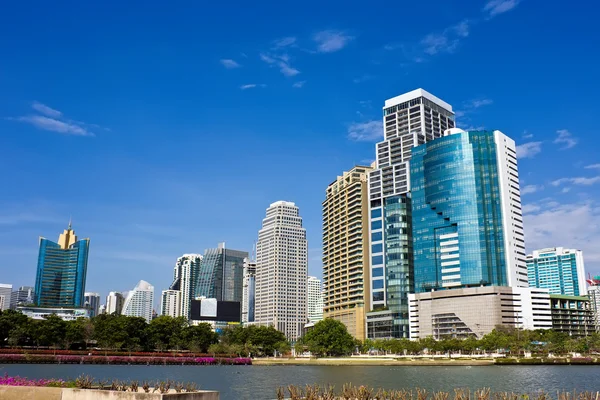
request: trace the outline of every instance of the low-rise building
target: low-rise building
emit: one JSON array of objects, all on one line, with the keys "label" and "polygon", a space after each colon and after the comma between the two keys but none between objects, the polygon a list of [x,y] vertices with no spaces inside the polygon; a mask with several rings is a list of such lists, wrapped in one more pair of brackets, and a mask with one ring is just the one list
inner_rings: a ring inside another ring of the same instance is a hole
[{"label": "low-rise building", "polygon": [[594,317],[589,297],[583,296],[550,295],[552,322],[552,329],[556,331],[566,333],[573,337],[578,337],[587,336],[595,332]]},{"label": "low-rise building", "polygon": [[70,308],[54,307],[18,306],[17,310],[29,317],[38,320],[42,320],[50,315],[54,314],[66,321],[71,321],[80,318],[90,318],[90,314],[91,310],[88,308]]}]

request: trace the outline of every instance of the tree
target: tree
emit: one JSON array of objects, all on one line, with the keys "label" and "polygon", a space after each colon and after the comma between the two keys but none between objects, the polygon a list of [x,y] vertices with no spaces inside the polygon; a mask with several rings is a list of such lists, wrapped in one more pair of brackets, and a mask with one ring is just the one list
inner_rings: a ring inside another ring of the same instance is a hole
[{"label": "tree", "polygon": [[334,356],[338,356],[350,354],[354,349],[355,344],[354,339],[348,332],[346,327],[342,322],[329,318],[327,318],[316,323],[312,329],[302,338],[302,342],[307,346],[310,352],[317,355]]},{"label": "tree", "polygon": [[170,348],[177,348],[180,346],[182,330],[188,325],[186,317],[179,317],[175,318],[164,315],[156,318],[151,321],[148,327],[148,337],[153,347],[161,351]]},{"label": "tree", "polygon": [[201,323],[197,325],[192,325],[184,328],[181,335],[181,340],[185,347],[190,350],[196,352],[201,352],[206,353],[211,345],[218,343],[218,335],[213,331],[209,323]]},{"label": "tree", "polygon": [[45,345],[52,346],[56,347],[64,343],[65,339],[66,331],[66,322],[61,318],[54,314],[52,314],[45,317],[45,318],[41,323],[39,329],[39,338],[41,343]]},{"label": "tree", "polygon": [[25,328],[25,327],[29,320],[27,316],[17,311],[11,310],[7,310],[0,312],[0,345],[6,344],[10,337],[13,330],[21,329],[22,332]]}]

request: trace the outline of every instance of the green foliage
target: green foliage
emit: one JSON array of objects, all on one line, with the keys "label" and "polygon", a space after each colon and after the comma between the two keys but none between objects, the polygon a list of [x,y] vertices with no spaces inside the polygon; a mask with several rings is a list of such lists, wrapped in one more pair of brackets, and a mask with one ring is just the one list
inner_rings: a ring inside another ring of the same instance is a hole
[{"label": "green foliage", "polygon": [[188,324],[185,317],[179,317],[175,318],[168,316],[159,316],[151,321],[147,328],[148,337],[152,346],[160,351],[168,349],[179,349],[182,342],[182,334],[184,329]]},{"label": "green foliage", "polygon": [[339,356],[351,354],[355,347],[355,343],[354,339],[348,332],[346,327],[342,322],[329,318],[316,322],[313,328],[308,331],[301,341],[308,349],[311,353],[322,356]]},{"label": "green foliage", "polygon": [[231,348],[236,353],[243,355],[272,356],[276,351],[283,353],[288,352],[290,348],[288,343],[284,334],[272,327],[250,325],[247,327],[238,326],[227,329],[223,332],[221,339],[222,343],[229,346],[235,345],[240,346]]},{"label": "green foliage", "polygon": [[206,323],[199,323],[201,324],[189,326],[184,328],[181,334],[181,343],[189,350],[196,352],[206,353],[211,345],[218,343],[218,335],[212,331],[210,324]]}]

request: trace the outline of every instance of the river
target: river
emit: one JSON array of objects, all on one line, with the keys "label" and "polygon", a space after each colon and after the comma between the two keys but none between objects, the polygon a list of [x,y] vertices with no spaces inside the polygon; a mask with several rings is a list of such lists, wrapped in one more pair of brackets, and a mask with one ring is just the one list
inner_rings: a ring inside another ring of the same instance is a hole
[{"label": "river", "polygon": [[472,389],[488,387],[494,390],[534,393],[542,389],[556,398],[556,390],[600,390],[600,366],[413,366],[386,367],[382,366],[166,366],[86,365],[57,365],[5,364],[0,366],[0,374],[17,375],[30,378],[74,378],[81,374],[91,375],[97,379],[144,380],[152,381],[169,379],[178,381],[195,382],[203,389],[220,391],[222,400],[246,399],[259,400],[276,398],[275,392],[277,387],[292,384],[298,385],[315,384],[332,384],[339,388],[345,383],[392,389],[421,387],[431,390],[451,390],[458,387],[468,387]]}]

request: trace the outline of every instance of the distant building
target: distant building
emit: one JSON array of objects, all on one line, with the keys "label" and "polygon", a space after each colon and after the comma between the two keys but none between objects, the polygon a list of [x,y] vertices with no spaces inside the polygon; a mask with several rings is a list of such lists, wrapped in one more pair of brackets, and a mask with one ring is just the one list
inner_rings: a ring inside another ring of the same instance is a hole
[{"label": "distant building", "polygon": [[[409,309],[411,333],[410,339],[425,338],[431,335],[434,339],[474,337],[480,338],[499,326],[527,329],[549,329],[553,327],[550,306],[550,297],[546,289],[493,286],[466,288],[409,294]],[[380,316],[372,315],[368,320],[369,337],[378,338],[389,337],[390,324],[385,313]]]},{"label": "distant building", "polygon": [[374,168],[366,166],[356,166],[349,171],[346,171],[326,188],[326,197],[322,204],[323,224],[323,286],[324,318],[332,318],[344,323],[351,335],[359,340],[365,340],[365,313],[370,311],[370,271],[368,175]]},{"label": "distant building", "polygon": [[259,232],[256,247],[256,286],[255,323],[264,326],[271,326],[285,334],[287,339],[294,342],[301,337],[304,325],[307,321],[307,250],[306,230],[303,226],[298,207],[292,202],[278,201],[270,205],[262,222],[262,227]]},{"label": "distant building", "polygon": [[124,297],[122,293],[118,292],[109,292],[106,301],[106,313],[110,315],[111,314],[115,314],[120,315],[123,309]]},{"label": "distant building", "polygon": [[16,310],[35,320],[42,320],[53,314],[66,321],[72,321],[81,318],[90,318],[90,309],[86,308],[39,307],[35,306],[18,306]]},{"label": "distant building", "polygon": [[61,234],[57,243],[41,237],[39,245],[39,251],[35,290],[35,304],[44,307],[83,307],[89,247],[89,239],[78,240],[69,222],[68,228]]},{"label": "distant building", "polygon": [[307,280],[307,314],[309,322],[315,323],[323,319],[323,293],[322,289],[321,280],[313,276],[309,276]]},{"label": "distant building", "polygon": [[0,311],[7,310],[9,309],[11,305],[12,285],[13,284],[0,284]]},{"label": "distant building", "polygon": [[[185,254],[177,259],[174,269],[173,276],[173,280],[168,291],[163,291],[163,297],[161,302],[161,315],[166,315],[177,314],[177,316],[184,316],[189,319],[190,317],[190,302],[195,298],[196,294],[199,276],[202,264],[203,256],[199,254]],[[173,291],[179,291],[180,293],[177,299],[175,300]],[[166,308],[162,308],[165,300],[169,302]],[[172,313],[170,314],[162,314],[163,311]],[[173,309],[174,305],[178,307],[178,310]]]},{"label": "distant building", "polygon": [[160,315],[174,317],[180,317],[182,308],[181,305],[181,300],[182,292],[179,290],[174,290],[170,289],[168,290],[163,290],[161,297],[161,308]]},{"label": "distant building", "polygon": [[256,262],[250,261],[247,257],[244,260],[243,285],[243,293],[241,314],[243,323],[254,322],[255,318],[255,300],[256,278]]},{"label": "distant building", "polygon": [[600,332],[600,276],[595,276],[593,279],[591,276],[587,279],[588,287],[588,297],[590,301],[590,307],[592,311],[593,315],[593,321],[597,332]]},{"label": "distant building", "polygon": [[581,337],[590,335],[596,331],[594,320],[594,314],[590,303],[590,299],[586,296],[571,296],[550,294],[552,321],[552,329],[558,332],[566,333],[572,337]]},{"label": "distant building", "polygon": [[129,292],[124,302],[122,314],[127,316],[142,317],[149,323],[152,319],[154,296],[154,286],[143,280],[141,280],[132,291]]},{"label": "distant building", "polygon": [[90,317],[94,317],[98,315],[99,314],[100,302],[100,294],[98,293],[86,292],[84,295],[84,307],[90,309]]},{"label": "distant building", "polygon": [[99,316],[101,314],[106,314],[106,305],[104,304],[102,304],[99,309],[99,314],[98,312]]},{"label": "distant building", "polygon": [[200,323],[209,323],[215,332],[220,332],[222,329],[240,324],[241,306],[240,302],[219,301],[213,298],[199,297],[191,301],[191,322],[194,326]]},{"label": "distant building", "polygon": [[10,301],[11,305],[11,309],[16,309],[17,306],[29,305],[30,306],[34,304],[34,288],[29,286],[22,286],[17,290],[12,292]]},{"label": "distant building", "polygon": [[220,301],[235,301],[241,303],[243,296],[243,281],[244,259],[248,257],[248,252],[229,249],[225,248],[225,243],[219,243],[217,248],[209,249],[205,251],[200,270],[196,290],[195,297],[215,298]]},{"label": "distant building", "polygon": [[551,294],[574,296],[582,296],[587,294],[586,285],[583,255],[581,250],[569,249],[560,247],[536,250],[527,256],[527,264],[529,285],[535,287],[548,289]]}]

